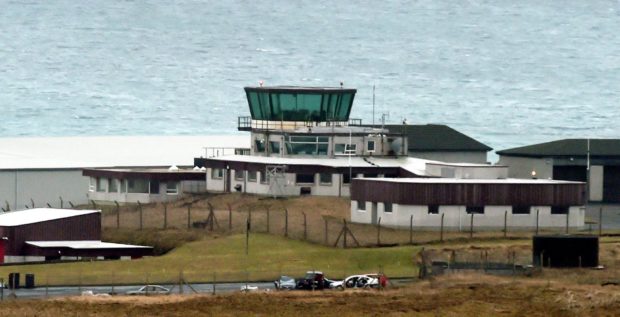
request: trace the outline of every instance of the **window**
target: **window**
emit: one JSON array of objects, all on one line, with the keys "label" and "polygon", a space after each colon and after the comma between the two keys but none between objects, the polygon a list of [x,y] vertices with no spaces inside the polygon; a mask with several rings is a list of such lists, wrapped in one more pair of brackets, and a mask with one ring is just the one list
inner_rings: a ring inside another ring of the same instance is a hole
[{"label": "window", "polygon": [[329,141],[329,137],[311,136],[289,136],[289,137],[285,144],[287,149],[288,154],[315,155],[327,155]]},{"label": "window", "polygon": [[269,174],[265,172],[261,172],[261,178],[260,182],[264,184],[270,183],[269,182]]},{"label": "window", "polygon": [[265,152],[265,141],[261,139],[256,139],[255,142],[255,146],[256,152]]},{"label": "window", "polygon": [[155,180],[151,180],[150,183],[150,193],[153,194],[159,194],[160,192],[160,182]]},{"label": "window", "polygon": [[378,174],[376,173],[366,173],[362,176],[365,178],[377,178],[378,176]]},{"label": "window", "polygon": [[388,202],[384,203],[384,212],[391,213],[393,209],[391,208],[393,208],[392,203],[386,203]]},{"label": "window", "polygon": [[567,206],[552,206],[551,209],[551,214],[568,214],[569,207]]},{"label": "window", "polygon": [[280,142],[272,141],[270,143],[270,152],[275,154],[279,154],[280,152]]},{"label": "window", "polygon": [[484,214],[484,206],[467,206],[466,209],[467,214]]},{"label": "window", "polygon": [[257,171],[249,171],[247,172],[248,174],[248,181],[252,182],[256,182],[257,180]]},{"label": "window", "polygon": [[95,189],[96,178],[92,178],[91,176],[89,183],[89,191],[94,193]]},{"label": "window", "polygon": [[345,148],[345,144],[335,144],[334,149],[334,154],[344,154]]},{"label": "window", "polygon": [[118,191],[118,180],[116,179],[109,178],[108,181],[108,191],[112,193],[117,193]]},{"label": "window", "polygon": [[299,184],[314,184],[314,174],[296,174],[296,183]]},{"label": "window", "polygon": [[104,192],[106,191],[105,180],[106,179],[101,178],[97,178],[96,181],[96,191],[99,192]]},{"label": "window", "polygon": [[242,170],[235,170],[234,172],[235,176],[235,180],[237,180],[242,181],[244,178],[244,171]]},{"label": "window", "polygon": [[332,182],[332,174],[330,173],[320,173],[319,175],[320,180],[320,184],[331,184]]},{"label": "window", "polygon": [[363,201],[359,200],[358,202],[357,200],[357,207],[358,205],[357,209],[360,210],[366,210],[366,206],[365,201]]},{"label": "window", "polygon": [[437,205],[428,205],[428,214],[439,214],[439,206]]},{"label": "window", "polygon": [[214,179],[222,179],[223,177],[223,169],[214,168],[212,169],[211,178]]},{"label": "window", "polygon": [[346,174],[342,174],[343,182],[343,184],[350,184],[351,182],[351,178],[349,173],[344,173]]},{"label": "window", "polygon": [[127,192],[130,193],[149,193],[149,184],[148,180],[140,179],[130,179],[126,181],[127,188]]},{"label": "window", "polygon": [[356,152],[356,150],[357,144],[346,144],[345,149],[345,154],[355,154]]},{"label": "window", "polygon": [[374,140],[370,140],[368,141],[367,142],[367,151],[370,152],[375,152],[375,142]]},{"label": "window", "polygon": [[512,206],[512,214],[530,214],[530,206],[518,205],[514,205],[516,206]]},{"label": "window", "polygon": [[174,195],[178,194],[178,187],[179,183],[177,182],[167,182],[166,185],[166,193],[169,194]]}]

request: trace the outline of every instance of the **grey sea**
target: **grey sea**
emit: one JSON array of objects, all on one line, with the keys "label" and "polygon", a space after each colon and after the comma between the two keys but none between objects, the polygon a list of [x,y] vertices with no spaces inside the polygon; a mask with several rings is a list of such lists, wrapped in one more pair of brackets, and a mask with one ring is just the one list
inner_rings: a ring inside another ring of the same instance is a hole
[{"label": "grey sea", "polygon": [[620,1],[510,1],[506,0],[430,1],[185,1],[0,1],[0,9],[0,137],[27,136],[120,135],[194,135],[236,133],[237,117],[249,114],[243,88],[263,80],[266,85],[338,86],[342,80],[345,86],[359,89],[351,116],[371,123],[373,119],[373,85],[375,89],[375,122],[385,112],[390,122],[447,124],[499,150],[510,147],[569,137],[619,138],[620,62]]}]

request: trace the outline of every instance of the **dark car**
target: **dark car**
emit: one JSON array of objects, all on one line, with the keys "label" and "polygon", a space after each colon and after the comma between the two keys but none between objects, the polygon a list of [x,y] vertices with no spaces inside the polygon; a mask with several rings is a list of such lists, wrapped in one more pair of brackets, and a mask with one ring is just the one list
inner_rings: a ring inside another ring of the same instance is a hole
[{"label": "dark car", "polygon": [[323,273],[319,271],[308,271],[304,277],[296,281],[296,289],[312,290],[315,289],[319,290],[326,289],[330,287],[330,281],[324,277]]}]

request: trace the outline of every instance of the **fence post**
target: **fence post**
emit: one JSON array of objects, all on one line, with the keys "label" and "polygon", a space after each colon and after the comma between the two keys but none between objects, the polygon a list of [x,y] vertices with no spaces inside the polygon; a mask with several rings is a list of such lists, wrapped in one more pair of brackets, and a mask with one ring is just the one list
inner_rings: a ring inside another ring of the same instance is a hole
[{"label": "fence post", "polygon": [[538,209],[536,209],[536,235],[538,235],[538,215],[540,214],[540,210]]},{"label": "fence post", "polygon": [[190,229],[191,225],[191,208],[192,204],[190,204],[192,203],[188,204],[187,209],[187,228]]},{"label": "fence post", "polygon": [[287,237],[288,237],[288,211],[285,207],[285,231],[284,236]]},{"label": "fence post", "polygon": [[94,200],[91,200],[91,204],[92,204],[94,210],[98,209],[97,208],[97,206]]},{"label": "fence post", "polygon": [[413,244],[413,215],[410,216],[410,220],[409,237],[409,243],[412,244]]},{"label": "fence post", "polygon": [[570,208],[567,209],[566,218],[566,226],[565,233],[568,234],[569,232],[569,220],[570,212]]},{"label": "fence post", "polygon": [[270,233],[270,207],[268,206],[266,207],[267,217],[267,226],[266,224],[267,229],[267,233]]},{"label": "fence post", "polygon": [[120,208],[119,203],[115,200],[114,202],[116,206],[116,226],[118,230],[120,227]]},{"label": "fence post", "polygon": [[248,210],[248,231],[252,230],[251,229],[252,212],[252,207],[249,207]]},{"label": "fence post", "polygon": [[228,226],[229,232],[233,231],[232,230],[232,208],[230,204],[227,204],[228,208]]},{"label": "fence post", "polygon": [[216,272],[213,272],[213,284],[212,295],[215,295],[216,293]]},{"label": "fence post", "polygon": [[597,235],[601,236],[602,234],[602,219],[603,221],[602,214],[602,207],[600,207],[599,210],[599,234]]},{"label": "fence post", "polygon": [[469,235],[471,239],[473,236],[473,230],[474,214],[476,213],[472,212],[471,211],[470,224],[470,235]]},{"label": "fence post", "polygon": [[60,204],[60,208],[63,209],[64,204],[63,204],[64,202],[62,197],[60,196],[59,195]]},{"label": "fence post", "polygon": [[441,216],[440,231],[440,242],[443,242],[443,238],[444,224],[444,215],[442,212]]},{"label": "fence post", "polygon": [[10,206],[8,200],[5,200],[6,207],[6,211],[10,211]]},{"label": "fence post", "polygon": [[347,231],[348,233],[347,223],[345,219],[343,219],[343,234],[344,232],[343,239],[343,248],[347,249]]},{"label": "fence post", "polygon": [[304,220],[303,224],[304,228],[304,237],[303,235],[304,241],[307,240],[307,220],[305,212],[302,212],[302,213]]},{"label": "fence post", "polygon": [[137,202],[139,210],[139,229],[142,230],[143,228],[143,213],[142,206],[139,200]]},{"label": "fence post", "polygon": [[164,208],[164,220],[163,229],[167,229],[167,203],[164,202],[163,204]]},{"label": "fence post", "polygon": [[509,211],[505,210],[504,221],[504,238],[508,237],[507,236],[507,216],[508,212]]},{"label": "fence post", "polygon": [[381,224],[380,226],[381,222],[381,217],[379,217],[377,224],[377,246],[380,246],[381,242],[380,244],[380,238]]},{"label": "fence post", "polygon": [[32,208],[35,208],[35,204],[33,199],[32,198],[30,199]]}]

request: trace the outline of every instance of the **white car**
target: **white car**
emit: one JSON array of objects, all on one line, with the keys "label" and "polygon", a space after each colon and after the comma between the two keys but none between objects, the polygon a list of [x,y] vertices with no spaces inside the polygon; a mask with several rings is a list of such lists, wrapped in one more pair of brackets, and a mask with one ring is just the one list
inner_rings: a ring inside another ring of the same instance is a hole
[{"label": "white car", "polygon": [[338,281],[334,282],[329,287],[333,288],[342,290],[346,288],[374,288],[379,287],[380,283],[380,274],[363,274],[361,275],[356,275],[350,276],[342,281]]},{"label": "white car", "polygon": [[129,291],[125,294],[130,295],[166,295],[170,294],[170,290],[169,289],[159,285],[147,285],[143,286],[137,290],[131,291]]}]

